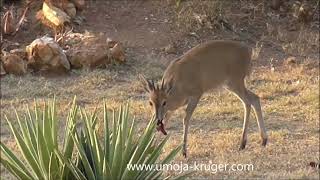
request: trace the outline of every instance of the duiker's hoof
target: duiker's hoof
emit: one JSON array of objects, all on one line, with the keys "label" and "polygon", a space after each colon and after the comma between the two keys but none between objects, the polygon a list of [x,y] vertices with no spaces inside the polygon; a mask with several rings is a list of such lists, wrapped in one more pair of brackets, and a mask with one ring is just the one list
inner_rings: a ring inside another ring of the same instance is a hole
[{"label": "duiker's hoof", "polygon": [[262,147],[263,145],[265,147],[267,144],[267,140],[268,142],[267,138],[265,139],[263,139],[262,143]]},{"label": "duiker's hoof", "polygon": [[182,153],[185,159],[186,157],[187,159],[187,155],[186,151],[183,151]]},{"label": "duiker's hoof", "polygon": [[246,140],[242,140],[241,143],[239,150],[241,150],[245,149],[246,144]]}]

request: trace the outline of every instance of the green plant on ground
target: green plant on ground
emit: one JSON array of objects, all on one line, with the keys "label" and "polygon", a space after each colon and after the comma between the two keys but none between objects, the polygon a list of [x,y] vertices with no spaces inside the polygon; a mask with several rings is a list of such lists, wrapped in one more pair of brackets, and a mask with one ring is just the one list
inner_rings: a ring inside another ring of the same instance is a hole
[{"label": "green plant on ground", "polygon": [[[23,162],[5,145],[1,141],[1,162],[13,175],[19,179],[86,179],[90,180],[101,179],[154,179],[163,178],[163,170],[151,170],[131,169],[127,168],[128,165],[142,164],[146,165],[165,164],[170,163],[181,149],[181,145],[170,152],[167,156],[160,160],[160,156],[163,148],[169,137],[167,137],[158,144],[155,143],[155,119],[151,120],[141,136],[136,133],[134,120],[130,121],[129,110],[127,105],[124,109],[121,105],[119,112],[113,112],[110,123],[109,120],[106,104],[104,104],[103,120],[103,138],[99,137],[97,125],[98,119],[96,109],[92,114],[88,114],[85,110],[82,110],[74,103],[69,113],[62,147],[59,147],[57,126],[59,122],[55,114],[55,103],[53,102],[45,106],[44,110],[40,113],[40,109],[37,105],[32,113],[29,109],[24,121],[20,121],[20,117],[17,112],[18,129],[14,126],[12,121],[7,118],[7,121],[14,136],[16,142],[23,157]],[[186,174],[175,177],[168,177],[174,179],[183,178]],[[83,124],[79,124],[76,121],[78,117]],[[82,126],[77,129],[76,126]],[[28,162],[26,166],[24,162]]]},{"label": "green plant on ground", "polygon": [[99,141],[96,111],[89,115],[84,111],[81,111],[81,118],[84,125],[80,132],[74,136],[74,141],[77,149],[78,155],[77,163],[73,164],[69,162],[67,164],[72,169],[76,169],[76,175],[82,179],[153,179],[161,178],[162,171],[138,170],[131,170],[127,168],[128,164],[132,167],[136,164],[140,164],[149,165],[157,163],[164,164],[171,162],[176,155],[181,150],[181,146],[179,146],[170,152],[163,160],[159,161],[162,150],[169,137],[167,137],[157,145],[155,143],[155,120],[151,120],[141,136],[137,137],[135,130],[135,121],[129,122],[129,109],[127,105],[125,108],[121,107],[118,113],[113,112],[112,119],[112,123],[109,123],[106,105],[104,107],[104,113],[103,129],[104,137],[103,141]]},{"label": "green plant on ground", "polygon": [[61,149],[59,148],[58,137],[58,120],[56,116],[55,100],[50,103],[46,103],[42,112],[36,102],[33,112],[28,108],[23,121],[20,116],[16,111],[16,119],[18,123],[18,128],[14,126],[13,121],[5,117],[23,158],[23,160],[20,160],[20,156],[16,156],[6,145],[0,142],[1,150],[1,164],[13,175],[19,179],[27,180],[40,179],[66,179],[72,175],[68,168],[62,163],[59,160],[56,152],[62,154],[65,159],[71,159],[73,153],[74,145],[72,137],[75,133],[75,122],[78,109],[74,102],[67,118],[67,122],[64,137],[64,142]]}]

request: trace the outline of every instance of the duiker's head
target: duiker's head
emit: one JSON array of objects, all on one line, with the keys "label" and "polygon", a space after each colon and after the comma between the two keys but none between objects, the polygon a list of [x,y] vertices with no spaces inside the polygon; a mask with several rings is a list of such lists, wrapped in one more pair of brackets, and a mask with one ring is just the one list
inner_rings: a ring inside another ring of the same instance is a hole
[{"label": "duiker's head", "polygon": [[143,84],[144,88],[149,95],[149,105],[152,107],[157,123],[158,126],[162,125],[162,120],[163,122],[164,117],[168,110],[168,96],[172,88],[172,87],[171,83],[165,84],[164,80],[163,79],[159,86],[159,84],[155,84],[152,80],[147,80],[144,76],[140,75],[140,78]]}]

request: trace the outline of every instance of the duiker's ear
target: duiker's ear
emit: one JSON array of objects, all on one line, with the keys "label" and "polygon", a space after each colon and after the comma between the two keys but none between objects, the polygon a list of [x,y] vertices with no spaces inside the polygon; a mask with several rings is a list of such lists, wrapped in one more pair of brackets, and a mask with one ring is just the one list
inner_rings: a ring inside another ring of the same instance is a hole
[{"label": "duiker's ear", "polygon": [[153,82],[146,79],[144,75],[140,74],[139,75],[140,81],[141,81],[144,87],[144,89],[148,92],[152,92],[150,91],[154,90],[154,84]]}]

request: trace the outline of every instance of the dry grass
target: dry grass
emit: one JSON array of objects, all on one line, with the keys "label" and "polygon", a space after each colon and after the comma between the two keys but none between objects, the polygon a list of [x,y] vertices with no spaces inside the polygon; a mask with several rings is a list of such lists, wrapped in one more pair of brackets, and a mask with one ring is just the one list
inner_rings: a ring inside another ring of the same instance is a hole
[{"label": "dry grass", "polygon": [[223,14],[224,14],[224,10],[223,6],[226,6],[230,4],[222,1],[187,1],[182,4],[176,10],[176,18],[175,22],[176,22],[179,28],[183,28],[184,32],[186,29],[187,31],[196,32],[196,31],[204,28],[213,29],[220,28],[220,22],[218,22],[219,17]]},{"label": "dry grass", "polygon": [[[291,68],[284,68],[271,72],[267,69],[260,68],[255,70],[248,81],[248,86],[262,97],[262,103],[265,120],[269,136],[269,143],[265,149],[260,146],[260,140],[257,130],[256,121],[252,115],[249,128],[250,132],[248,146],[244,151],[238,151],[239,142],[242,124],[242,104],[234,96],[227,92],[218,90],[207,94],[203,97],[194,114],[191,124],[189,143],[189,158],[185,159],[180,155],[176,161],[191,164],[195,161],[199,162],[228,163],[254,164],[254,171],[238,172],[220,172],[214,173],[202,171],[197,172],[192,176],[208,178],[213,176],[217,178],[238,177],[255,178],[259,177],[272,178],[319,178],[318,171],[308,166],[311,161],[319,162],[319,122],[318,118],[319,94],[318,87],[319,81],[317,68],[301,64]],[[91,72],[83,71],[73,72],[72,76],[61,78],[47,78],[28,75],[24,77],[7,76],[0,80],[2,93],[1,104],[1,113],[13,117],[12,106],[16,107],[19,112],[23,111],[26,104],[32,105],[34,99],[47,99],[55,94],[59,101],[59,114],[64,116],[74,95],[77,95],[78,103],[92,111],[96,106],[100,107],[103,99],[107,100],[109,108],[117,107],[121,103],[129,101],[133,115],[137,118],[141,130],[150,117],[150,110],[146,103],[145,93],[141,90],[135,71],[140,71],[139,68],[153,68],[153,72],[148,75],[160,78],[162,67],[155,64],[141,62],[144,66],[137,65],[133,71],[130,65],[126,67],[114,66],[104,70],[96,70]],[[178,111],[168,125],[168,132],[172,137],[166,148],[166,152],[181,143],[182,130],[181,111]],[[14,147],[11,136],[4,121],[1,121],[1,140]],[[61,127],[65,123],[61,122]]]}]

